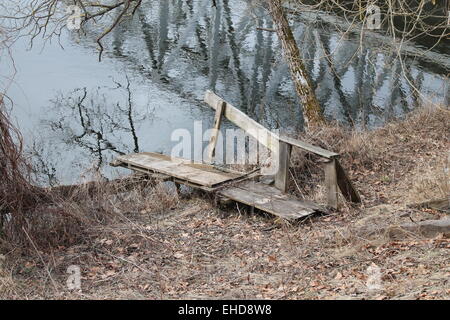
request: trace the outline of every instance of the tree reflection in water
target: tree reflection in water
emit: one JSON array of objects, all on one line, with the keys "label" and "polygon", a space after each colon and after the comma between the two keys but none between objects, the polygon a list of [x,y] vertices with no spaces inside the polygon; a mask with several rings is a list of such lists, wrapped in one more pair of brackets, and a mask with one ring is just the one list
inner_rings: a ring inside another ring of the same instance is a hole
[{"label": "tree reflection in water", "polygon": [[[71,154],[88,156],[79,163],[92,163],[95,171],[101,172],[101,168],[112,160],[115,155],[133,152],[139,152],[139,139],[136,128],[140,123],[152,121],[152,112],[134,107],[133,90],[130,80],[126,76],[126,83],[121,83],[113,80],[113,87],[98,87],[92,90],[85,88],[79,88],[66,95],[61,93],[51,101],[52,106],[48,110],[49,117],[42,123],[47,128],[45,137],[37,138],[30,151],[35,156],[37,169],[36,174],[42,183],[53,185],[58,184],[57,172],[58,162],[62,158],[54,157],[55,153],[65,157],[64,150],[70,150]],[[112,104],[110,96],[113,94],[123,98]],[[48,157],[50,150],[53,156]]]}]

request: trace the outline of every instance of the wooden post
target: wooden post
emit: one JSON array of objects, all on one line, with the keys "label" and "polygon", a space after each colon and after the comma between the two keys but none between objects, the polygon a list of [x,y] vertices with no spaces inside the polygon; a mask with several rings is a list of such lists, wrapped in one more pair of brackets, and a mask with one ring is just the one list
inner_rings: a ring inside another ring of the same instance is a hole
[{"label": "wooden post", "polygon": [[275,176],[275,187],[284,192],[287,192],[289,186],[290,176],[289,170],[291,150],[292,150],[292,146],[285,142],[281,141],[279,142],[278,157],[278,170]]},{"label": "wooden post", "polygon": [[327,191],[327,200],[328,206],[333,208],[336,209],[338,208],[338,187],[337,178],[336,163],[336,159],[331,159],[329,162],[325,163],[325,183]]},{"label": "wooden post", "polygon": [[354,187],[347,175],[345,171],[342,167],[338,160],[337,159],[335,160],[336,166],[337,182],[340,189],[347,201],[350,201],[356,203],[360,203],[361,199],[357,191]]},{"label": "wooden post", "polygon": [[180,196],[181,194],[181,187],[180,183],[174,182],[176,190],[177,195]]},{"label": "wooden post", "polygon": [[214,125],[212,134],[211,135],[208,147],[208,159],[207,159],[209,163],[212,163],[215,155],[215,149],[219,132],[221,123],[221,119],[224,112],[225,111],[226,103],[225,101],[219,101],[217,105],[214,121]]}]

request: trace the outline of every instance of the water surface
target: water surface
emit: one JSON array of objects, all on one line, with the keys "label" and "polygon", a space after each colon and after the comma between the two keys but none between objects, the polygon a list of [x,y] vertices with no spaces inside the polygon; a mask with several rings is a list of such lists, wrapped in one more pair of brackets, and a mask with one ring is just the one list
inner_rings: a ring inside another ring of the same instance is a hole
[{"label": "water surface", "polygon": [[[170,139],[175,129],[184,128],[193,133],[195,124],[201,122],[204,131],[212,125],[213,111],[202,102],[204,90],[211,89],[264,125],[288,131],[302,130],[303,120],[287,67],[275,33],[260,28],[273,29],[272,21],[265,10],[240,0],[216,0],[217,8],[212,8],[208,0],[162,0],[145,2],[133,18],[122,23],[106,40],[104,58],[99,62],[95,39],[98,29],[87,30],[87,37],[80,37],[75,33],[65,33],[61,39],[63,48],[56,42],[43,46],[38,40],[32,50],[27,50],[28,42],[24,39],[14,44],[13,51],[17,72],[8,93],[15,103],[13,115],[23,134],[27,149],[33,156],[42,184],[68,183],[89,179],[98,169],[109,178],[122,172],[112,168],[107,165],[118,154],[140,151],[155,151],[169,154],[177,142]],[[368,37],[362,46],[358,35],[343,36],[338,31],[309,17],[292,17],[293,28],[321,104],[328,119],[363,128],[379,127],[387,120],[402,116],[425,102],[444,102],[448,97],[448,51],[445,43],[431,52],[430,57],[410,58],[403,62],[382,46],[377,38]],[[411,85],[418,86],[423,96],[414,95]],[[419,45],[408,43],[411,50],[423,50]],[[197,161],[201,155],[193,153]]]}]

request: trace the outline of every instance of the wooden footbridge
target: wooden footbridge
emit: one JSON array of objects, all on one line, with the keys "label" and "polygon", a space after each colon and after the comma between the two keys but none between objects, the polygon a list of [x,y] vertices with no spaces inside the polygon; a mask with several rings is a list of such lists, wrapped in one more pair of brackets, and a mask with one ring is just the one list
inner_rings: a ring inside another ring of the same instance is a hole
[{"label": "wooden footbridge", "polygon": [[[325,207],[311,202],[299,199],[287,193],[290,177],[289,170],[290,158],[292,147],[296,147],[319,156],[323,161],[325,173],[325,182],[327,190],[328,207],[337,208],[339,189],[348,201],[360,202],[360,198],[339,162],[339,154],[321,148],[302,141],[285,136],[277,135],[249,117],[241,111],[219,97],[211,91],[206,91],[205,102],[215,110],[214,128],[208,147],[209,163],[198,163],[188,160],[150,152],[130,154],[117,157],[111,165],[124,167],[136,171],[152,175],[166,181],[168,180],[195,188],[214,194],[220,199],[239,202],[283,218],[289,220],[294,220],[318,212],[326,211]],[[254,138],[271,152],[271,157],[275,160],[277,171],[272,177],[264,176],[260,168],[244,173],[216,166],[212,164],[221,123],[224,117],[242,129],[245,133]],[[266,181],[274,180],[271,184]]]}]

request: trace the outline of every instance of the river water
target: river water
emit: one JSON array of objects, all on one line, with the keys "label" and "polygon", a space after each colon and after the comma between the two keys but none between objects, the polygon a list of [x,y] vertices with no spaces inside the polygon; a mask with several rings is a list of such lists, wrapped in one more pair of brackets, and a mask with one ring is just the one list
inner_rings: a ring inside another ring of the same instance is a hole
[{"label": "river water", "polygon": [[[26,37],[15,43],[12,52],[17,71],[7,93],[14,102],[12,117],[22,131],[27,152],[35,164],[38,182],[42,184],[73,183],[90,179],[98,170],[109,178],[127,171],[109,167],[108,163],[118,154],[140,151],[154,151],[169,154],[176,143],[171,138],[174,130],[183,129],[193,132],[200,126],[205,130],[211,126],[214,112],[201,101],[206,89],[212,90],[269,128],[295,132],[302,129],[303,120],[290,78],[289,70],[283,59],[275,33],[263,29],[274,29],[270,17],[264,9],[253,6],[250,2],[238,0],[216,0],[218,8],[211,8],[209,0],[161,0],[144,2],[133,18],[117,27],[104,43],[106,49],[100,63],[95,42],[98,29],[86,30],[86,37],[70,31],[62,35],[60,42],[45,43],[37,38],[31,51]],[[401,117],[419,105],[434,102],[448,104],[449,94],[448,76],[450,63],[448,40],[418,59],[417,52],[425,52],[420,45],[412,43],[407,45],[411,57],[403,61],[388,53],[386,38],[366,36],[362,42],[359,34],[343,35],[332,26],[311,16],[293,16],[291,23],[316,89],[316,93],[327,118],[360,128],[374,128],[393,118]],[[1,62],[5,74],[11,74],[11,63],[3,56]],[[421,97],[413,93],[412,84],[421,90]]]}]

